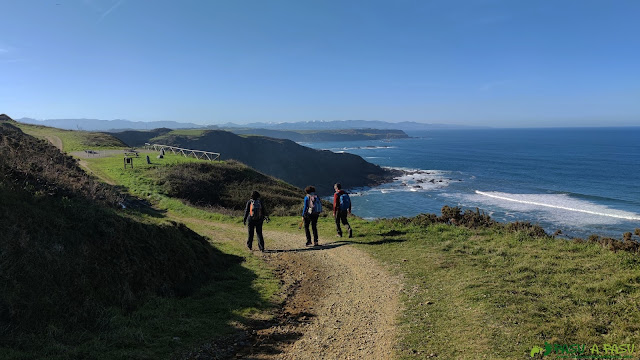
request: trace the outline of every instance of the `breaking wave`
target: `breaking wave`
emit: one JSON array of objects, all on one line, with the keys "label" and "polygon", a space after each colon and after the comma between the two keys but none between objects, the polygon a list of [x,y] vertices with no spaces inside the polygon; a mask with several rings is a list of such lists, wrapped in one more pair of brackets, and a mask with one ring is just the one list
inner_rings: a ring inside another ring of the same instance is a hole
[{"label": "breaking wave", "polygon": [[565,194],[514,194],[498,192],[485,192],[476,190],[475,194],[498,201],[503,203],[495,205],[505,205],[505,201],[508,208],[514,208],[507,203],[511,203],[518,206],[517,210],[523,211],[532,210],[542,210],[553,211],[560,210],[602,217],[633,221],[640,221],[640,215],[632,212],[613,209],[605,205],[600,205],[585,201],[572,198]]},{"label": "breaking wave", "polygon": [[451,183],[464,181],[459,179],[459,175],[452,172],[437,170],[409,169],[407,168],[386,168],[391,169],[403,171],[403,175],[396,177],[393,182],[381,185],[377,187],[368,190],[368,192],[388,193],[399,192],[412,192],[436,190],[448,187]]}]

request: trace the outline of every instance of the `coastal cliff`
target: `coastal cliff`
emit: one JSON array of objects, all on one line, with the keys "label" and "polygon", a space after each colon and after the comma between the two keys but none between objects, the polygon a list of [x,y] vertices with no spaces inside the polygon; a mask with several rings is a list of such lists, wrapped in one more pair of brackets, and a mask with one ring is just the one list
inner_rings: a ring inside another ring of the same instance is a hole
[{"label": "coastal cliff", "polygon": [[385,169],[366,161],[359,156],[345,153],[335,153],[325,150],[317,150],[302,146],[290,140],[256,136],[240,136],[226,131],[216,130],[201,131],[190,133],[179,131],[166,132],[166,130],[161,129],[148,132],[130,132],[112,134],[131,146],[140,146],[147,142],[221,153],[221,158],[237,160],[257,170],[285,181],[301,188],[311,185],[315,186],[319,194],[326,195],[333,193],[333,183],[340,182],[347,188],[369,186],[388,181],[398,175],[397,171]]}]

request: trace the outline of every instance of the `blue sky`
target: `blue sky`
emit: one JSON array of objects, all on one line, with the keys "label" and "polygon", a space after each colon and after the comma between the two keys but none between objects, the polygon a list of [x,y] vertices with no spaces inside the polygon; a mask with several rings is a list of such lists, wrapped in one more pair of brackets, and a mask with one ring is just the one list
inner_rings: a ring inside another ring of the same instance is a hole
[{"label": "blue sky", "polygon": [[0,111],[13,117],[126,119],[137,121],[170,120],[211,124],[227,122],[334,120],[355,119],[484,125],[503,127],[554,126],[640,125],[640,1],[601,0],[415,1],[335,1],[229,0],[225,1],[63,0],[0,0],[3,23],[0,33]]}]

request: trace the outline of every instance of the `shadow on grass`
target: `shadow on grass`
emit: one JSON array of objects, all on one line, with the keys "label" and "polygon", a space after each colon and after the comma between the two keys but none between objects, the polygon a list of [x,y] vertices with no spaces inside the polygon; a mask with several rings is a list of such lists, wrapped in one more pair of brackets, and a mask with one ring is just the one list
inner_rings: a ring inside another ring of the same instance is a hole
[{"label": "shadow on grass", "polygon": [[404,231],[395,230],[391,230],[383,233],[381,233],[378,235],[385,236],[393,236],[404,235],[408,232]]},{"label": "shadow on grass", "polygon": [[[277,355],[282,353],[287,344],[292,344],[304,335],[297,330],[297,325],[311,321],[316,315],[306,312],[292,314],[280,310],[276,312],[276,305],[265,300],[254,289],[254,283],[257,278],[255,273],[238,264],[220,276],[227,278],[217,280],[194,295],[194,300],[184,300],[184,304],[199,302],[195,308],[178,305],[183,311],[178,320],[182,323],[200,323],[192,330],[213,333],[208,341],[201,341],[188,352],[182,352],[171,358],[182,360],[205,359],[225,359],[238,358],[247,359],[264,358],[264,355]],[[239,313],[250,307],[271,310],[276,316],[263,320],[250,318]],[[201,314],[214,314],[214,317],[203,318]],[[215,333],[227,335],[215,336]],[[222,289],[225,294],[219,294]],[[172,332],[176,332],[175,327]]]},{"label": "shadow on grass", "polygon": [[[243,257],[219,251],[206,239],[181,224],[149,224],[100,206],[84,199],[60,199],[53,197],[35,197],[27,192],[4,188],[0,182],[0,213],[8,215],[0,218],[0,228],[5,229],[0,239],[0,252],[13,266],[0,267],[0,352],[0,358],[15,359],[39,358],[60,359],[167,358],[171,353],[179,356],[207,342],[210,354],[233,354],[245,343],[250,344],[252,340],[244,329],[248,327],[269,328],[271,322],[255,323],[250,314],[270,311],[275,305],[255,287],[261,280],[256,272],[242,263]],[[293,340],[299,335],[284,334]]]},{"label": "shadow on grass", "polygon": [[265,253],[279,253],[302,252],[319,251],[328,250],[336,248],[347,245],[355,244],[364,245],[380,245],[392,243],[401,243],[407,241],[406,239],[381,239],[381,240],[370,242],[362,242],[350,240],[341,240],[329,243],[323,244],[301,248],[291,249],[269,249],[265,250]]}]

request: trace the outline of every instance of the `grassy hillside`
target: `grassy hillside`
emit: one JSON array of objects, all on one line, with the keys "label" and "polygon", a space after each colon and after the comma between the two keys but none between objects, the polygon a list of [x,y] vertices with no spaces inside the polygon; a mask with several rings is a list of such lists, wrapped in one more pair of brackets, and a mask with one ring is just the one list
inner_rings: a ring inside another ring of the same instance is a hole
[{"label": "grassy hillside", "polygon": [[[126,135],[140,142],[158,143],[192,149],[220,152],[223,159],[235,159],[259,171],[283,180],[300,188],[310,185],[314,185],[320,194],[327,195],[333,193],[333,183],[340,182],[346,187],[357,187],[375,184],[389,179],[398,174],[370,163],[358,156],[351,154],[316,150],[299,145],[290,140],[276,139],[258,136],[252,136],[242,137],[226,131],[215,130],[199,131],[186,133],[180,131],[167,133],[154,137],[149,137],[154,132],[141,132],[137,137],[130,134]],[[120,136],[117,132],[113,136]]]},{"label": "grassy hillside", "polygon": [[[136,196],[158,199],[181,199],[195,206],[208,208],[222,213],[241,216],[253,189],[260,192],[271,215],[280,216],[296,215],[301,212],[304,193],[301,189],[259,172],[241,163],[234,161],[213,162],[203,161],[167,153],[163,159],[156,159],[157,153],[142,151],[139,159],[134,159],[134,168],[123,169],[123,159],[119,156],[85,159],[91,166],[92,170],[105,179],[125,186]],[[144,158],[148,155],[153,159],[151,164],[147,164]]]},{"label": "grassy hillside", "polygon": [[[237,311],[244,307],[269,306],[252,288],[256,275],[243,266],[239,266],[240,257],[223,253],[211,245],[210,241],[181,224],[160,219],[161,214],[147,209],[122,211],[124,196],[118,189],[97,181],[79,169],[74,159],[64,155],[48,143],[25,134],[11,122],[5,121],[0,123],[0,226],[0,358],[87,358],[112,358],[140,352],[165,356],[196,341],[229,331],[229,320],[238,317]],[[215,311],[217,315],[194,320],[185,334],[185,343],[176,344],[165,340],[171,334],[182,333],[180,322],[198,315],[205,311]],[[137,331],[156,335],[152,340],[141,343],[134,337]],[[219,295],[237,297],[241,293],[245,294],[232,306]],[[182,309],[194,308],[193,314],[184,314]],[[204,327],[195,335],[192,326]],[[135,349],[124,350],[134,342]],[[141,317],[151,317],[142,322]]]},{"label": "grassy hillside", "polygon": [[68,152],[88,150],[89,149],[117,149],[127,146],[122,141],[106,133],[81,131],[65,130],[38,125],[33,125],[18,123],[13,124],[18,127],[24,132],[38,138],[47,140],[54,143],[59,139],[63,146],[64,151]]},{"label": "grassy hillside", "polygon": [[602,351],[603,344],[636,344],[636,351],[640,342],[640,313],[637,306],[640,302],[640,258],[636,252],[615,252],[596,242],[574,242],[545,236],[539,237],[502,226],[472,229],[439,223],[424,223],[422,218],[382,220],[357,226],[363,248],[405,279],[403,297],[404,311],[399,321],[401,332],[399,356],[403,359],[441,358],[452,359],[527,359],[533,346],[544,347],[545,343],[598,345]]}]

